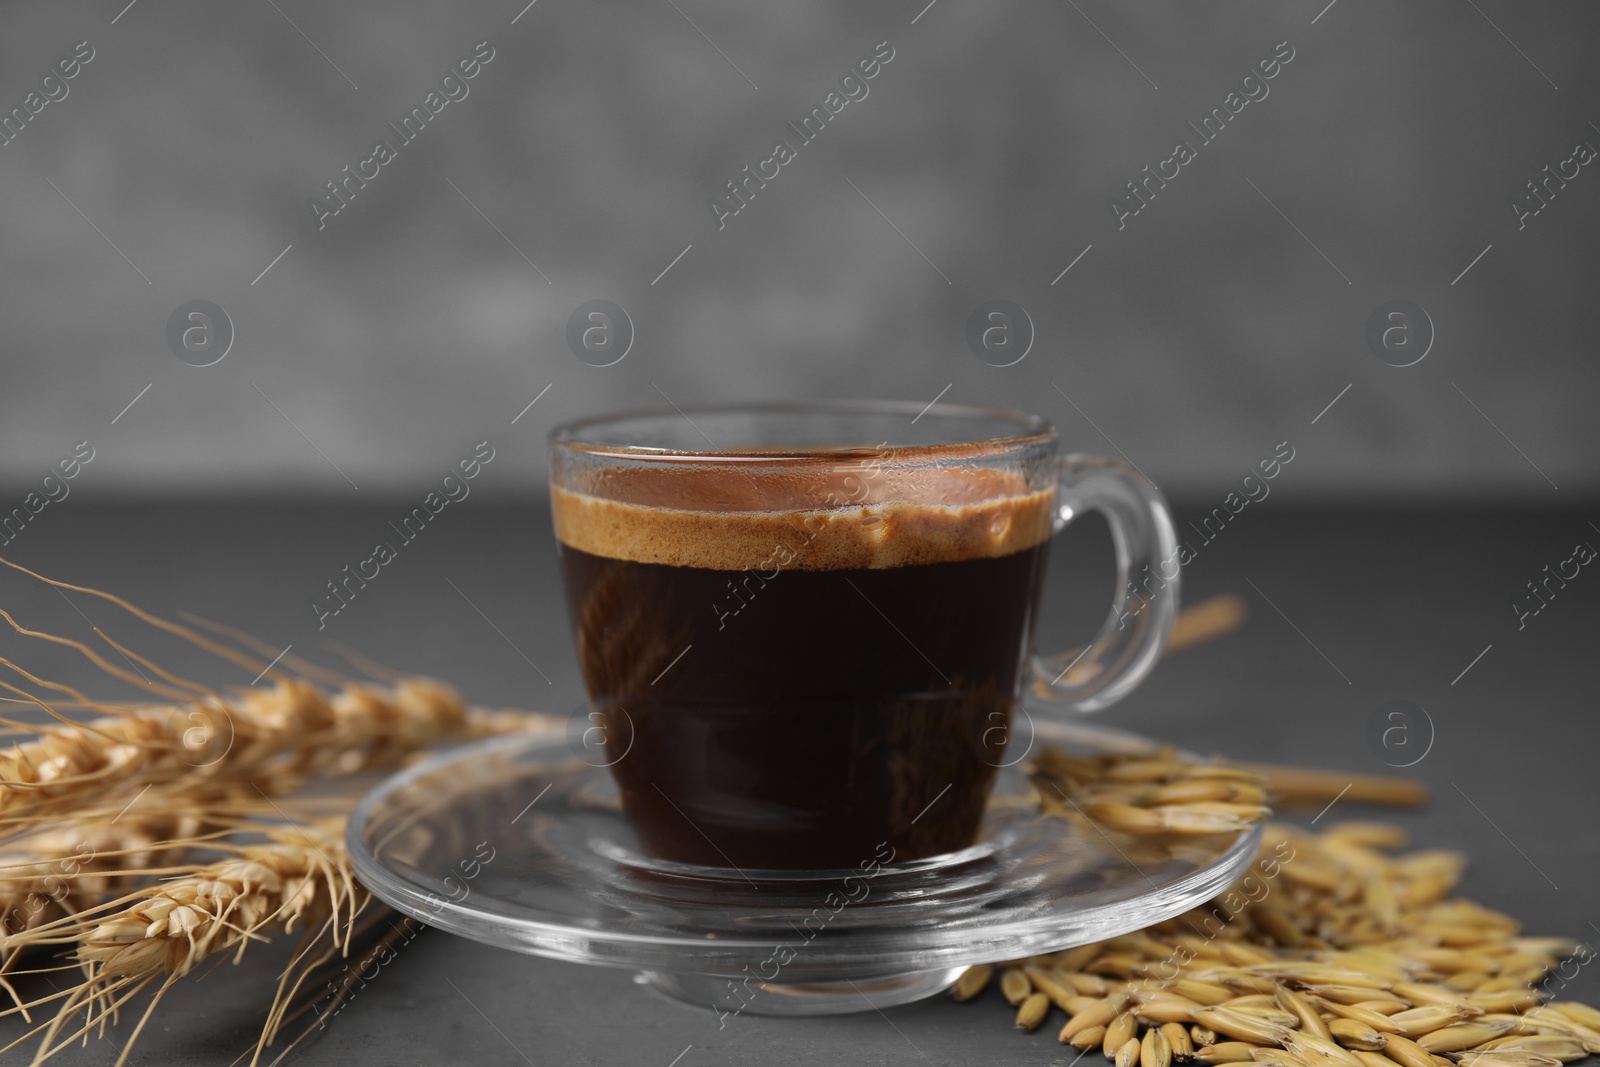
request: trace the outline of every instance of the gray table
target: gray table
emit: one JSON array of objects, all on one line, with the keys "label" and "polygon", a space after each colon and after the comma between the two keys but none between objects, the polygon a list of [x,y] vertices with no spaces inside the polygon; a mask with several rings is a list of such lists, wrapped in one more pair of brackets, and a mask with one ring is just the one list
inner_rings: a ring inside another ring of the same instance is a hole
[{"label": "gray table", "polygon": [[[1184,572],[1189,600],[1228,589],[1245,595],[1254,613],[1243,632],[1168,660],[1134,696],[1104,717],[1115,724],[1229,756],[1378,772],[1386,769],[1367,741],[1368,718],[1388,699],[1408,699],[1426,708],[1436,728],[1432,750],[1413,770],[1433,788],[1434,802],[1421,813],[1379,813],[1411,827],[1419,846],[1467,849],[1474,861],[1463,891],[1524,920],[1530,931],[1600,940],[1600,848],[1595,639],[1600,632],[1600,578],[1583,572],[1520,629],[1511,602],[1582,539],[1600,545],[1590,512],[1409,511],[1348,507],[1301,511],[1277,497],[1244,511]],[[295,500],[224,505],[68,503],[28,529],[5,553],[54,576],[119,592],[167,615],[182,609],[237,623],[275,644],[329,659],[318,642],[338,639],[395,666],[452,679],[473,701],[569,712],[582,700],[559,596],[547,511],[478,498],[450,510],[319,634],[309,602],[342,567],[361,558],[404,501],[358,508]],[[1009,1010],[994,996],[963,1006],[939,999],[885,1012],[816,1020],[733,1019],[721,1030],[712,1013],[671,1002],[634,985],[628,972],[546,961],[429,931],[409,944],[292,1063],[317,1064],[800,1064],[1070,1064],[1050,1027],[1028,1036],[1011,1029]],[[136,1048],[136,1064],[226,1064],[252,1044],[271,981],[263,969],[222,967],[175,990]],[[1058,541],[1044,626],[1045,645],[1062,648],[1091,627],[1109,596],[1109,539],[1091,518]],[[36,625],[85,637],[91,620],[119,636],[133,633],[107,605],[76,595],[73,604],[12,574],[0,576],[0,603]],[[85,671],[66,654],[5,634],[0,649],[61,680],[86,681]],[[218,685],[250,681],[164,644],[149,647]],[[1590,966],[1568,987],[1577,998],[1600,1002],[1600,980]],[[59,1063],[111,1063],[112,1046],[95,1042]],[[1328,818],[1373,814],[1342,802]]]}]

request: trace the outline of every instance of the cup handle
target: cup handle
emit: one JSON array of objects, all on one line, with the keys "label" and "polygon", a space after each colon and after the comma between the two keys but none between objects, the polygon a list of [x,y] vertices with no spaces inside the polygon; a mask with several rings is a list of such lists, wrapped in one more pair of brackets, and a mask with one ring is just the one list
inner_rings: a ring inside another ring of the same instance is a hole
[{"label": "cup handle", "polygon": [[1108,520],[1116,554],[1118,594],[1099,633],[1090,645],[1050,657],[1033,655],[1033,696],[1048,706],[1084,713],[1099,711],[1124,697],[1152,670],[1164,651],[1178,608],[1180,575],[1174,527],[1164,496],[1147,478],[1123,463],[1075,453],[1061,458],[1054,525],[1056,533],[1087,510],[1101,510]]}]

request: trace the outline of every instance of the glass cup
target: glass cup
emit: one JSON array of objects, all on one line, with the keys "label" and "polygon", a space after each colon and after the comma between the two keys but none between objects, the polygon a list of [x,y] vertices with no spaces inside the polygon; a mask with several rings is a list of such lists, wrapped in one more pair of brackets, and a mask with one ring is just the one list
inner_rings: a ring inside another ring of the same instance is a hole
[{"label": "glass cup", "polygon": [[[612,415],[569,423],[551,433],[550,471],[554,527],[580,665],[607,761],[643,851],[659,859],[724,868],[834,869],[939,855],[972,846],[1026,686],[1041,704],[1081,712],[1097,711],[1126,695],[1156,664],[1169,634],[1178,601],[1177,541],[1159,490],[1124,464],[1085,455],[1059,456],[1057,434],[1042,417],[989,408],[904,402],[829,402],[700,408]],[[1089,508],[1106,514],[1115,544],[1118,595],[1096,639],[1080,650],[1050,658],[1033,654],[1032,640],[1050,539]]]}]

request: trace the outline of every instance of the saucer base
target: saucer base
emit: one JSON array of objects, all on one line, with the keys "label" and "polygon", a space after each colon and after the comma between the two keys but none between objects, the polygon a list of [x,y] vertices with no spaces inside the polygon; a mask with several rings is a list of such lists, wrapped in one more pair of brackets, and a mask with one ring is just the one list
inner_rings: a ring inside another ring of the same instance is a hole
[{"label": "saucer base", "polygon": [[947,988],[967,965],[1044,954],[1137,930],[1185,912],[1226,890],[1255,860],[1261,830],[1168,840],[1126,837],[1072,810],[1045,816],[1019,764],[1037,743],[1082,754],[1154,752],[1155,742],[1104,727],[1033,719],[1031,736],[1016,745],[1015,764],[1000,769],[977,842],[963,851],[901,862],[888,855],[845,870],[814,871],[714,868],[661,860],[645,853],[624,813],[612,775],[558,729],[500,738],[449,752],[386,780],[364,799],[348,822],[347,845],[355,873],[379,900],[427,924],[497,947],[580,963],[626,968],[666,995],[724,1013],[819,1015],[865,1011],[922,999]]},{"label": "saucer base", "polygon": [[709,1006],[718,1013],[778,1016],[836,1015],[870,1011],[919,1001],[947,989],[966,968],[956,967],[883,976],[829,981],[787,982],[750,979],[740,982],[723,976],[675,972],[641,971],[634,980],[675,999],[699,1006]]}]

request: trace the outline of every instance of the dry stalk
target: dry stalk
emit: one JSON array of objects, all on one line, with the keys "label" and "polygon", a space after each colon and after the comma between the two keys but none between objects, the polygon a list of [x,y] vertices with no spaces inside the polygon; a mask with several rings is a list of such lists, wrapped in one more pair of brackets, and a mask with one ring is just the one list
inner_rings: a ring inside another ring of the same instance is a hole
[{"label": "dry stalk", "polygon": [[1239,629],[1247,619],[1248,609],[1245,601],[1236,594],[1222,593],[1183,607],[1177,615],[1165,649],[1167,655],[1217,639]]}]

